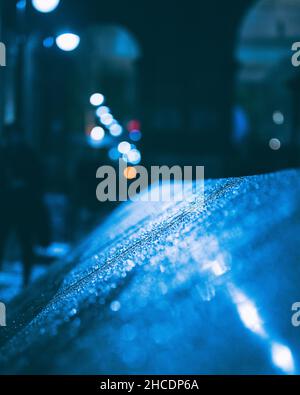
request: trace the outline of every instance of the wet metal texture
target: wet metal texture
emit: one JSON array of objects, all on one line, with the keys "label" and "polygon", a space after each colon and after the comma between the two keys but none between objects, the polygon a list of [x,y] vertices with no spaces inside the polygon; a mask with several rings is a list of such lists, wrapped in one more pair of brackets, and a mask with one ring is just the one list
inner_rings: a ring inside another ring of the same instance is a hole
[{"label": "wet metal texture", "polygon": [[199,196],[191,202],[163,203],[127,203],[119,208],[64,261],[57,264],[28,290],[7,306],[7,328],[0,328],[0,372],[5,373],[64,373],[68,374],[117,373],[172,373],[221,374],[234,373],[247,374],[266,373],[291,374],[300,372],[300,329],[292,325],[292,304],[300,300],[300,172],[286,171],[271,175],[205,182],[205,204]]}]

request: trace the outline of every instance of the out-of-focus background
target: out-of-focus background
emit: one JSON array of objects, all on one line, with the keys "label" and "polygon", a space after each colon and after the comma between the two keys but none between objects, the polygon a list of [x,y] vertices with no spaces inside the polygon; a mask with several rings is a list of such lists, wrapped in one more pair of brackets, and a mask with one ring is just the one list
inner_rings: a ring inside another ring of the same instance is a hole
[{"label": "out-of-focus background", "polygon": [[[299,165],[300,126],[300,69],[292,65],[292,44],[300,40],[300,0],[213,0],[207,1],[109,0],[49,0],[2,0],[0,15],[0,41],[6,44],[6,67],[0,68],[0,135],[4,134],[5,125],[16,124],[22,131],[23,137],[39,156],[43,169],[44,200],[48,210],[51,244],[47,249],[40,248],[40,256],[59,257],[66,253],[71,244],[78,240],[114,207],[114,203],[100,204],[96,199],[96,169],[103,164],[116,165],[119,158],[125,155],[129,166],[142,165],[205,165],[205,178],[214,178],[264,173]],[[8,259],[17,261],[13,238],[9,242]]]}]

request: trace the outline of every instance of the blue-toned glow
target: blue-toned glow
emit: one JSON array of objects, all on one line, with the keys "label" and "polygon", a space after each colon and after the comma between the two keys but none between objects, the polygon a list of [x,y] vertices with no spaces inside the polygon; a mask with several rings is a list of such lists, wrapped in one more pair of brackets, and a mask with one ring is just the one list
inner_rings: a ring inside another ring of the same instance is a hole
[{"label": "blue-toned glow", "polygon": [[101,106],[101,103],[102,105],[105,99],[104,96],[100,93],[93,93],[95,94],[91,95],[90,99],[90,103],[94,106]]},{"label": "blue-toned glow", "polygon": [[255,305],[244,293],[239,290],[232,284],[229,288],[230,293],[233,301],[235,303],[241,320],[246,327],[254,333],[263,337],[266,337],[266,333],[263,327],[263,323],[258,313],[257,309]]},{"label": "blue-toned glow", "polygon": [[233,116],[234,114],[233,121],[234,119],[233,139],[235,143],[242,143],[244,139],[245,139],[249,132],[249,123],[248,116],[245,110],[242,106],[238,105],[236,107],[235,105]]},{"label": "blue-toned glow", "polygon": [[52,37],[48,37],[44,39],[43,42],[43,46],[46,48],[51,48],[54,44],[54,38]]},{"label": "blue-toned glow", "polygon": [[80,38],[78,35],[71,33],[66,33],[59,35],[56,39],[56,43],[59,48],[64,51],[69,52],[74,50],[79,46],[80,42]]},{"label": "blue-toned glow", "polygon": [[[35,282],[30,289],[36,295],[46,295],[36,302],[36,315],[30,308],[32,301],[23,294],[12,303],[11,321],[19,322],[20,311],[25,312],[17,332],[8,326],[9,333],[14,339],[1,347],[0,370],[10,373],[42,372],[96,374],[106,371],[131,375],[165,371],[184,374],[264,374],[299,373],[299,329],[293,328],[291,304],[296,300],[300,283],[297,271],[299,259],[300,206],[300,170],[291,170],[260,176],[205,181],[205,200],[202,194],[193,194],[193,181],[184,194],[191,199],[178,202],[168,200],[125,202],[103,220],[96,211],[91,216],[101,224],[53,270],[46,273],[48,280],[46,290],[44,281]],[[18,262],[10,262],[1,273],[1,285],[6,293],[6,284],[21,287],[22,265]],[[84,358],[74,358],[78,353],[78,334],[84,347]],[[64,212],[56,202],[52,208],[59,221]],[[93,185],[100,182],[92,170]],[[68,208],[68,198],[57,197],[65,201],[64,207]],[[169,181],[163,184],[169,196]],[[132,168],[125,173],[130,176],[135,174]],[[100,163],[91,166],[101,166],[101,155],[96,155]],[[112,162],[115,168],[118,181],[117,162]],[[19,359],[20,351],[28,357]],[[23,297],[24,306],[18,306]],[[44,349],[48,353],[41,359]],[[149,194],[148,188],[141,194]],[[53,350],[53,341],[58,345]]]},{"label": "blue-toned glow", "polygon": [[275,111],[273,114],[273,121],[276,125],[280,125],[284,124],[285,119],[283,113],[279,111]]},{"label": "blue-toned glow", "polygon": [[39,246],[35,248],[35,253],[41,256],[51,258],[63,258],[70,250],[70,245],[65,243],[53,242],[47,247],[43,247]]},{"label": "blue-toned glow", "polygon": [[17,2],[16,7],[18,10],[24,10],[26,7],[26,0],[21,0]]},{"label": "blue-toned glow", "polygon": [[111,310],[114,312],[118,312],[120,310],[121,306],[120,302],[118,301],[113,301],[110,306]]},{"label": "blue-toned glow", "polygon": [[119,159],[120,158],[120,154],[117,148],[111,148],[109,151],[108,155],[110,159],[114,161]]},{"label": "blue-toned glow", "polygon": [[35,9],[40,12],[44,13],[48,13],[54,11],[58,6],[60,2],[60,0],[32,0],[32,4]]},{"label": "blue-toned glow", "polygon": [[129,135],[131,140],[136,142],[141,140],[142,135],[141,131],[137,130],[132,130]]},{"label": "blue-toned glow", "polygon": [[124,141],[122,142],[118,145],[118,151],[122,154],[128,154],[131,149],[131,147],[130,143]]}]

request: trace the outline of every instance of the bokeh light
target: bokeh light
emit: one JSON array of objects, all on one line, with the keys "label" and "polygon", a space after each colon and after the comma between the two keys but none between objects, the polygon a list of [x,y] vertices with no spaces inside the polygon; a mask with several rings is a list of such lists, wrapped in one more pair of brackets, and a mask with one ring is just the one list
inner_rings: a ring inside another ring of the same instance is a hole
[{"label": "bokeh light", "polygon": [[80,38],[78,35],[71,33],[66,33],[59,35],[56,39],[56,43],[59,48],[64,51],[69,52],[74,50],[79,46],[80,42]]},{"label": "bokeh light", "polygon": [[46,48],[51,48],[54,44],[54,38],[52,37],[48,37],[44,39],[43,42],[43,46]]},{"label": "bokeh light", "polygon": [[32,4],[35,9],[40,12],[44,13],[48,13],[54,11],[58,6],[60,2],[60,0],[32,0]]},{"label": "bokeh light", "polygon": [[130,149],[131,151],[131,147],[130,143],[129,143],[125,141],[121,142],[118,146],[118,150],[121,154],[125,154],[129,153]]},{"label": "bokeh light", "polygon": [[123,130],[121,126],[117,123],[115,123],[111,125],[109,129],[111,135],[115,137],[117,137],[121,135]]},{"label": "bokeh light", "polygon": [[97,126],[93,128],[90,134],[91,139],[95,141],[102,141],[105,136],[105,132],[103,128],[98,126]]},{"label": "bokeh light", "polygon": [[137,130],[132,130],[129,134],[130,139],[135,142],[140,141],[142,136],[142,135],[141,131]]},{"label": "bokeh light", "polygon": [[26,7],[26,0],[19,0],[16,4],[16,8],[21,11],[25,9]]},{"label": "bokeh light", "polygon": [[136,165],[140,163],[141,159],[141,155],[139,150],[135,149],[131,149],[127,154],[127,160],[132,164]]},{"label": "bokeh light", "polygon": [[269,147],[273,150],[277,151],[278,150],[281,148],[281,144],[280,140],[276,138],[271,138],[273,139],[270,139],[269,143]]},{"label": "bokeh light", "polygon": [[108,153],[109,158],[114,161],[118,160],[120,158],[120,154],[117,148],[114,147],[110,149]]},{"label": "bokeh light", "polygon": [[129,180],[134,179],[136,178],[137,174],[137,172],[135,168],[131,166],[129,166],[124,169],[124,177]]},{"label": "bokeh light", "polygon": [[105,114],[111,113],[110,112],[110,111],[109,107],[105,106],[101,106],[97,109],[96,114],[99,118],[100,117]]},{"label": "bokeh light", "polygon": [[101,115],[100,119],[102,124],[106,126],[107,126],[111,125],[114,121],[114,119],[112,115],[108,113],[106,114]]},{"label": "bokeh light", "polygon": [[277,125],[282,125],[284,123],[285,119],[283,113],[279,111],[275,111],[273,114],[273,122]]},{"label": "bokeh light", "polygon": [[105,99],[104,96],[100,93],[95,93],[91,95],[90,99],[90,103],[94,106],[101,106],[101,103],[102,105]]},{"label": "bokeh light", "polygon": [[136,120],[132,120],[128,122],[127,127],[128,131],[139,130],[141,129],[141,125],[140,121]]}]

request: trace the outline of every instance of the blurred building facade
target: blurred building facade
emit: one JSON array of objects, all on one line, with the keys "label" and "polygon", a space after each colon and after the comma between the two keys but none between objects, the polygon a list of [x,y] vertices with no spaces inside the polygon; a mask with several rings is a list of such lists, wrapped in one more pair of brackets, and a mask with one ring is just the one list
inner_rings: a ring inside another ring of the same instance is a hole
[{"label": "blurred building facade", "polygon": [[293,53],[291,50],[292,44],[299,41],[300,33],[299,21],[300,17],[300,0],[262,0],[255,5],[246,15],[241,26],[236,53],[236,57],[239,64],[236,85],[236,100],[239,107],[243,109],[247,125],[248,155],[256,156],[257,164],[253,171],[266,170],[273,165],[280,167],[295,166],[299,164],[296,158],[299,149],[300,137],[299,125],[294,122],[295,112],[299,111],[300,101],[295,97],[294,92],[297,88],[295,84],[299,74],[299,70],[291,65],[291,58]]},{"label": "blurred building facade", "polygon": [[[18,38],[20,34],[15,2],[4,0],[3,15],[9,15],[5,20],[3,38],[8,44],[8,66],[1,70],[3,88],[1,96],[2,104],[2,124],[16,120],[20,91],[23,96],[21,114],[27,139],[38,149],[48,163],[49,179],[63,187],[74,171],[74,164],[79,157],[93,155],[95,151],[86,144],[86,130],[94,121],[89,102],[89,95],[100,90],[107,97],[109,104],[123,123],[132,118],[141,121],[143,134],[142,147],[145,164],[197,164],[206,166],[208,176],[216,177],[273,170],[290,165],[287,160],[269,148],[270,139],[276,138],[285,146],[291,134],[292,107],[289,103],[288,81],[293,80],[296,70],[291,67],[289,53],[291,42],[299,37],[298,27],[289,21],[296,21],[295,10],[300,3],[296,0],[233,1],[231,5],[218,1],[200,3],[192,0],[185,2],[132,1],[127,2],[115,1],[100,4],[92,0],[74,3],[69,0],[62,1],[62,6],[51,16],[40,16],[33,12],[29,13],[27,23],[30,28],[23,63],[22,78],[18,77]],[[52,37],[65,26],[67,17],[70,24],[80,32],[81,47],[72,54],[64,54],[44,39]],[[260,146],[267,163],[257,165],[253,156]],[[237,126],[237,132],[248,137],[236,144],[234,134]],[[280,125],[275,123],[281,119],[283,114],[285,121]],[[108,159],[102,152],[100,162]],[[20,90],[20,80],[24,86]],[[237,111],[233,118],[234,107]]]}]

